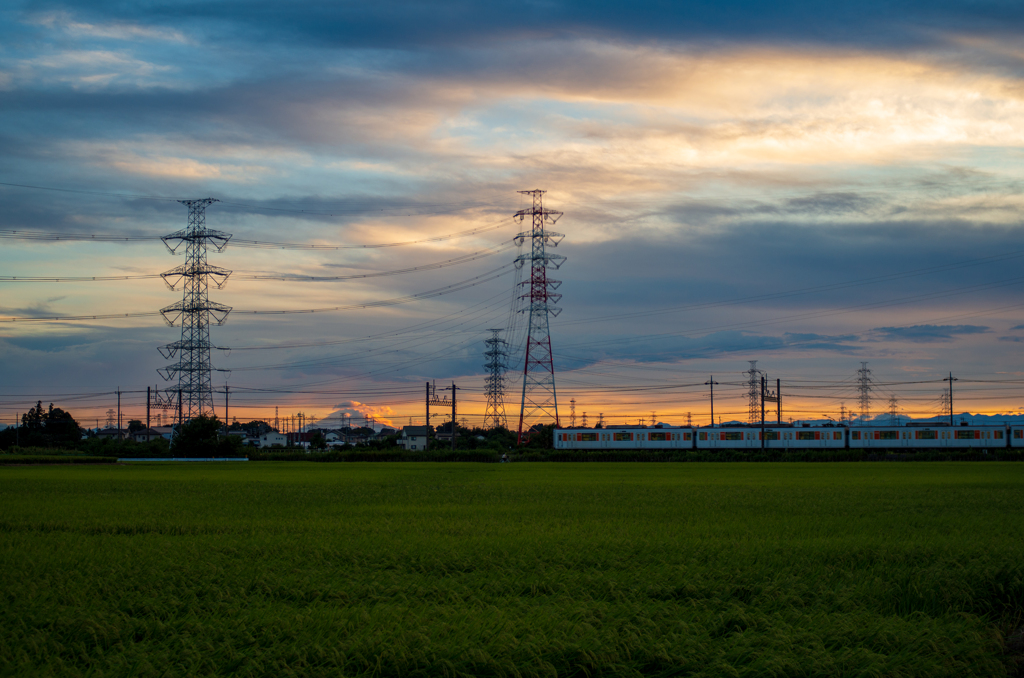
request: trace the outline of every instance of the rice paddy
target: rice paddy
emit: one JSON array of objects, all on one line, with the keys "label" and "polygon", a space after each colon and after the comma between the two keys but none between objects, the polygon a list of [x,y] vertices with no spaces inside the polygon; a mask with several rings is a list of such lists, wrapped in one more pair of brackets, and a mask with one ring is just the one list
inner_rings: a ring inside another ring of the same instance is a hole
[{"label": "rice paddy", "polygon": [[178,676],[1006,676],[1017,672],[1019,656],[1007,650],[1024,621],[1024,463],[823,464],[430,464],[249,463],[245,464],[159,464],[0,467],[0,671],[3,675]]}]

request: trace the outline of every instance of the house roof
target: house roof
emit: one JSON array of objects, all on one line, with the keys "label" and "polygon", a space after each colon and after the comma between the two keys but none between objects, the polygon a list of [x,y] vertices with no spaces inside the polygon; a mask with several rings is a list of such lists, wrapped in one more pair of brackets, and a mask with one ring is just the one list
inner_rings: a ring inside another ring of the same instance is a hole
[{"label": "house roof", "polygon": [[403,434],[408,437],[415,436],[427,436],[429,433],[429,427],[425,426],[405,426],[402,430]]}]

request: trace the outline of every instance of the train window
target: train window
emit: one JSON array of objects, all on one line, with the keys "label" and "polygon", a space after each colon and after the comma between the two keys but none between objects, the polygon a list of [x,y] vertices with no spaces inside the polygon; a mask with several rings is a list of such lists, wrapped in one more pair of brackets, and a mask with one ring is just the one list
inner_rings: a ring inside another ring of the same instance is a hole
[{"label": "train window", "polygon": [[668,436],[667,432],[661,431],[657,432],[650,432],[648,440],[652,441],[664,441],[668,440]]},{"label": "train window", "polygon": [[899,437],[899,432],[895,431],[875,431],[875,439],[889,440],[898,439]]},{"label": "train window", "polygon": [[702,440],[706,440],[708,439],[708,435],[707,432],[700,432],[700,436],[699,439]]},{"label": "train window", "polygon": [[632,433],[628,432],[615,432],[613,435],[615,441],[632,441],[633,437]]},{"label": "train window", "polygon": [[836,432],[833,432],[833,439],[836,440],[840,440],[842,437],[842,433],[838,431],[834,431]]},{"label": "train window", "polygon": [[797,431],[796,434],[796,440],[816,440],[816,432],[810,431]]},{"label": "train window", "polygon": [[586,441],[598,441],[598,433],[577,433],[577,441],[581,442]]},{"label": "train window", "polygon": [[720,432],[720,440],[725,441],[730,441],[743,440],[744,436],[742,432]]},{"label": "train window", "polygon": [[1014,429],[1013,432],[1013,438],[1017,439],[1021,439],[1024,438],[1024,429]]},{"label": "train window", "polygon": [[955,433],[954,438],[959,440],[968,439],[975,439],[977,432],[972,430],[956,430]]},{"label": "train window", "polygon": [[692,439],[691,437],[691,433],[688,432],[683,434],[683,440],[684,440],[688,441]]},{"label": "train window", "polygon": [[766,440],[779,440],[780,436],[779,432],[775,431],[765,431],[763,439]]},{"label": "train window", "polygon": [[933,440],[938,439],[937,431],[924,430],[922,431],[915,431],[915,438],[921,440]]},{"label": "train window", "polygon": [[854,440],[860,440],[861,438],[861,432],[859,431],[855,431],[851,432],[851,438]]}]

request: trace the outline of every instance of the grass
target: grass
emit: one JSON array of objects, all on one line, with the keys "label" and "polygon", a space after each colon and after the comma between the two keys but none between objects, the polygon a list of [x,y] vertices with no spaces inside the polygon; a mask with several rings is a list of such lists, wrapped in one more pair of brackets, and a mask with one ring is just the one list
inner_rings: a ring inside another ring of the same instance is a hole
[{"label": "grass", "polygon": [[1023,622],[1024,465],[1009,463],[865,464],[406,464],[194,464],[0,468],[0,674],[9,675],[172,676],[211,675],[268,676],[1009,676],[1016,658],[1003,652],[1006,640]]}]

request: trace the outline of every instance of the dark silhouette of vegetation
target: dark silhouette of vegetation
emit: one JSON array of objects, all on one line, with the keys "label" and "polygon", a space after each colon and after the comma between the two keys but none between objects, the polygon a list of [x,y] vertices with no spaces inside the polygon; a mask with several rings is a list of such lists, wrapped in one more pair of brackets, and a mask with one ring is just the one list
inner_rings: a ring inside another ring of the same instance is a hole
[{"label": "dark silhouette of vegetation", "polygon": [[242,456],[242,443],[237,436],[224,436],[220,435],[223,425],[216,416],[201,415],[192,419],[181,427],[177,435],[172,439],[170,451],[173,456],[186,457],[223,457]]},{"label": "dark silhouette of vegetation", "polygon": [[51,403],[48,409],[44,409],[40,400],[36,406],[21,416],[21,425],[18,429],[8,428],[0,433],[0,449],[9,449],[15,446],[51,448],[70,448],[81,442],[82,431],[72,415]]}]

